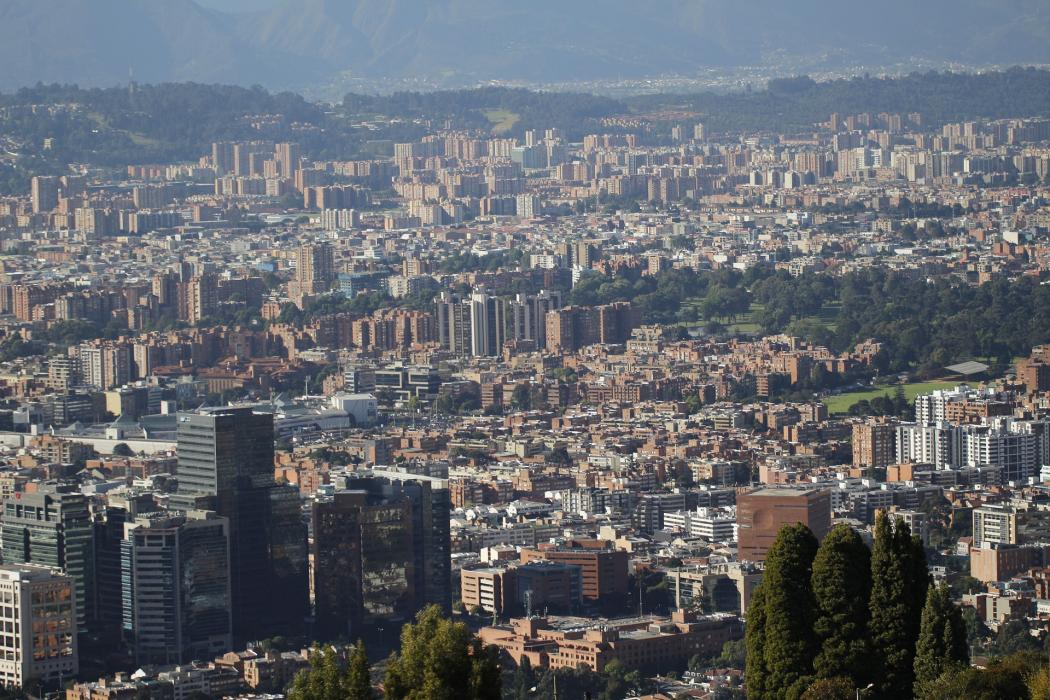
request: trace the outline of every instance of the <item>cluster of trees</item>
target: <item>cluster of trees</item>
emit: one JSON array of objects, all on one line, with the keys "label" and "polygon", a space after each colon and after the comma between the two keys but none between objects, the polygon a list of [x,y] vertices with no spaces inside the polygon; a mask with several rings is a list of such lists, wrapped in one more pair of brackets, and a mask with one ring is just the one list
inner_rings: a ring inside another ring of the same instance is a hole
[{"label": "cluster of trees", "polygon": [[376,694],[372,688],[368,658],[363,642],[358,641],[350,653],[344,668],[333,647],[316,647],[311,657],[309,669],[302,671],[295,677],[288,693],[289,700],[374,700]]},{"label": "cluster of trees", "polygon": [[748,696],[756,700],[837,697],[834,688],[847,689],[847,698],[860,688],[880,698],[926,697],[928,686],[967,661],[966,629],[947,588],[930,586],[924,548],[901,520],[893,526],[884,514],[876,521],[874,547],[870,550],[853,529],[843,523],[834,527],[819,546],[812,532],[802,524],[783,527],[768,555],[764,579],[752,596],[746,628],[746,683]]},{"label": "cluster of trees", "polygon": [[592,671],[584,664],[574,669],[538,670],[532,668],[526,657],[506,680],[504,697],[508,700],[555,700],[559,698],[592,698],[596,700],[619,700],[633,693],[651,692],[651,685],[638,670],[628,668],[617,660],[613,660],[599,673]]},{"label": "cluster of trees", "polygon": [[86,162],[103,165],[194,159],[205,153],[212,141],[250,137],[252,127],[241,118],[250,114],[285,114],[290,122],[324,124],[325,115],[322,108],[291,92],[272,94],[258,86],[251,88],[191,83],[169,83],[154,85],[137,85],[133,91],[122,87],[85,89],[74,85],[40,84],[9,94],[0,94],[0,106],[62,103],[79,104],[77,111],[24,115],[15,110],[2,123],[4,131],[37,147],[47,136],[56,140],[49,157],[57,162]]},{"label": "cluster of trees", "polygon": [[1003,657],[992,659],[986,668],[979,669],[966,666],[958,667],[925,686],[923,698],[927,700],[957,700],[962,697],[971,700],[1001,700],[1007,698],[1019,700],[1044,700],[1050,697],[1050,669],[1046,665],[1046,655],[1032,651],[1023,651]]},{"label": "cluster of trees", "polygon": [[388,95],[369,95],[350,93],[343,98],[343,109],[348,114],[381,114],[386,116],[407,118],[454,119],[461,125],[483,128],[491,125],[484,113],[488,111],[503,111],[517,116],[512,133],[520,136],[527,129],[561,128],[570,139],[578,139],[597,128],[597,121],[603,117],[626,112],[627,106],[618,100],[584,93],[558,92],[538,92],[520,88],[484,87],[480,88],[425,93],[415,92],[398,92]]},{"label": "cluster of trees", "polygon": [[353,313],[363,315],[369,315],[380,309],[397,306],[397,301],[386,292],[365,292],[350,298],[336,293],[319,296],[307,301],[302,309],[290,302],[283,305],[277,319],[277,323],[300,325],[318,317],[341,313]]},{"label": "cluster of trees", "polygon": [[432,408],[435,413],[446,415],[458,415],[479,410],[481,407],[479,397],[470,393],[461,393],[443,392],[432,402]]},{"label": "cluster of trees", "polygon": [[901,114],[920,112],[928,124],[935,126],[977,117],[995,118],[1041,116],[1047,112],[1050,89],[1050,71],[1025,68],[1012,68],[1007,71],[971,74],[930,71],[898,77],[876,78],[867,76],[819,82],[804,77],[770,82],[767,89],[725,94],[711,92],[688,95],[645,95],[626,100],[635,111],[654,111],[674,105],[678,109],[686,108],[702,113],[706,125],[715,131],[768,130],[788,131],[809,128],[835,112],[844,114],[892,112]]},{"label": "cluster of trees", "polygon": [[437,606],[429,606],[419,613],[414,624],[407,624],[401,630],[401,650],[390,656],[384,679],[385,697],[389,700],[500,700],[502,691],[501,668],[498,649],[492,646],[484,647],[465,624],[446,619]]},{"label": "cluster of trees", "polygon": [[883,210],[890,218],[903,218],[907,219],[922,218],[951,218],[961,216],[967,212],[960,204],[946,205],[933,202],[914,202],[903,196],[896,206]]},{"label": "cluster of trees", "polygon": [[452,274],[461,272],[480,271],[492,272],[501,269],[513,269],[520,265],[525,256],[524,249],[515,249],[498,251],[482,256],[469,252],[454,252],[444,257],[437,262],[436,266],[439,271]]},{"label": "cluster of trees", "polygon": [[850,415],[859,416],[893,416],[906,417],[910,415],[913,409],[913,404],[909,402],[904,391],[903,385],[897,385],[892,396],[887,393],[872,399],[862,399],[853,404],[849,408]]},{"label": "cluster of trees", "polygon": [[649,322],[671,323],[680,318],[679,313],[685,301],[693,299],[706,301],[710,297],[710,308],[724,315],[733,315],[747,309],[737,293],[728,291],[737,288],[742,276],[731,271],[720,271],[708,273],[698,273],[690,269],[672,269],[649,276],[642,276],[632,279],[625,276],[586,275],[579,280],[568,297],[567,304],[592,306],[621,301],[630,301]]},{"label": "cluster of trees", "polygon": [[1050,341],[1050,289],[1039,284],[1039,280],[1024,278],[1016,280],[999,279],[976,286],[945,279],[928,282],[924,277],[877,269],[867,269],[835,279],[836,300],[839,305],[834,341],[835,349],[845,349],[867,338],[874,338],[883,343],[882,369],[901,372],[917,366],[921,374],[934,374],[953,361],[975,357],[986,357],[1005,365],[1014,357],[1027,354],[1033,346]]},{"label": "cluster of trees", "polygon": [[715,131],[807,129],[834,112],[849,114],[868,112],[922,113],[928,124],[936,125],[978,117],[997,118],[1045,115],[1050,93],[1050,72],[1026,67],[977,75],[934,71],[887,78],[857,77],[818,83],[806,76],[770,81],[766,89],[725,94],[710,92],[681,95],[644,95],[622,100],[579,93],[535,92],[530,90],[495,87],[427,93],[400,92],[384,96],[347,94],[342,105],[347,114],[378,114],[406,118],[451,118],[463,125],[485,128],[490,124],[483,113],[494,109],[518,115],[513,134],[520,134],[524,129],[560,127],[573,139],[594,131],[600,118],[631,112],[652,113],[667,109],[688,109],[701,113],[706,124]]},{"label": "cluster of trees", "polygon": [[953,361],[982,356],[1008,365],[1012,357],[1027,354],[1033,346],[1050,340],[1050,291],[1036,279],[996,280],[977,286],[943,278],[930,282],[924,277],[877,268],[871,268],[836,277],[825,275],[805,275],[794,279],[781,272],[765,279],[751,287],[756,301],[765,305],[754,316],[765,332],[778,332],[788,326],[792,317],[813,316],[826,306],[837,308],[834,330],[825,326],[824,339],[833,350],[843,351],[870,337],[884,344],[880,368],[889,371],[906,371],[917,367],[922,375],[932,375]]},{"label": "cluster of trees", "polygon": [[[873,267],[839,276],[810,274],[794,277],[783,271],[755,268],[742,273],[725,270],[703,272],[672,270],[636,279],[596,274],[582,278],[568,297],[568,304],[595,305],[628,300],[640,308],[645,318],[661,323],[696,319],[690,312],[697,305],[716,319],[740,313],[745,300],[752,299],[752,317],[764,333],[793,332],[841,353],[872,337],[883,344],[884,351],[878,361],[879,370],[894,372],[918,370],[921,376],[935,375],[952,362],[975,357],[988,358],[1005,366],[1014,357],[1027,354],[1034,345],[1050,342],[1050,287],[1029,276],[1017,280],[997,279],[978,286],[947,278],[928,281],[925,276]],[[829,323],[822,322],[821,310],[828,312]]]},{"label": "cluster of trees", "polygon": [[[484,647],[465,624],[448,620],[437,606],[429,606],[417,614],[415,622],[407,624],[401,629],[400,650],[389,657],[383,679],[384,698],[388,700],[500,700],[502,692],[502,670],[497,647]],[[289,700],[372,700],[378,697],[372,686],[369,662],[364,644],[359,641],[353,648],[345,664],[341,664],[338,656],[333,648],[316,648],[308,668],[298,673],[288,691]]]},{"label": "cluster of trees", "polygon": [[47,329],[34,330],[32,340],[27,340],[18,335],[12,335],[0,343],[0,361],[8,361],[18,358],[47,354],[51,348],[62,350],[85,341],[101,338],[113,339],[127,332],[127,328],[115,322],[101,326],[79,319],[56,321]]}]

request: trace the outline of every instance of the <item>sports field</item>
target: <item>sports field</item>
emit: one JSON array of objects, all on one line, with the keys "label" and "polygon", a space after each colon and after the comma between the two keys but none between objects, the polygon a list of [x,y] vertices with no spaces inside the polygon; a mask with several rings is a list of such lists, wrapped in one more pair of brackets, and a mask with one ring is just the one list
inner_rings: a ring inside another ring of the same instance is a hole
[{"label": "sports field", "polygon": [[[827,397],[823,400],[832,414],[842,414],[847,413],[850,407],[855,403],[862,400],[870,400],[884,395],[892,398],[898,385],[886,385],[873,390],[861,391],[831,396]],[[965,382],[961,379],[956,381],[933,381],[912,383],[903,385],[905,395],[909,402],[913,401],[917,395],[940,389],[948,389]]]}]

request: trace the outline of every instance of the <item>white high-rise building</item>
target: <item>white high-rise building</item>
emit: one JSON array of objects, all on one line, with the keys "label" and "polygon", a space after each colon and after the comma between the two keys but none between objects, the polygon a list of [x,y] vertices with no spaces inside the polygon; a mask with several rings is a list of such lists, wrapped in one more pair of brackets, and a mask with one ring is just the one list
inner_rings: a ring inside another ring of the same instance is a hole
[{"label": "white high-rise building", "polygon": [[324,209],[321,213],[321,220],[322,228],[327,231],[335,231],[356,228],[360,226],[360,213],[354,209]]},{"label": "white high-rise building", "polygon": [[[1020,421],[1007,417],[986,418],[981,424],[954,425],[942,420],[929,424],[911,423],[898,426],[896,438],[897,460],[902,463],[931,464],[937,469],[950,469],[991,466],[1001,469],[1005,481],[1019,481],[1038,475],[1041,466],[1050,463],[1050,424],[1046,421]],[[926,413],[936,413],[944,409],[931,401],[930,405],[916,408]]]},{"label": "white high-rise building", "polygon": [[959,466],[959,456],[961,452],[960,436],[958,428],[943,421],[930,424],[913,423],[897,426],[896,445],[897,461],[901,463],[930,464],[937,469],[950,469]]},{"label": "white high-rise building", "polygon": [[516,202],[517,216],[521,218],[532,218],[538,215],[541,211],[541,201],[538,196],[526,193],[517,195]]},{"label": "white high-rise building", "polygon": [[1003,481],[1022,481],[1032,476],[1038,476],[1041,466],[1050,462],[1050,426],[1044,421],[1016,421],[1009,418],[1002,417],[987,420],[983,425],[960,425],[962,451],[960,460],[963,465],[973,467],[988,465],[1000,467]]}]

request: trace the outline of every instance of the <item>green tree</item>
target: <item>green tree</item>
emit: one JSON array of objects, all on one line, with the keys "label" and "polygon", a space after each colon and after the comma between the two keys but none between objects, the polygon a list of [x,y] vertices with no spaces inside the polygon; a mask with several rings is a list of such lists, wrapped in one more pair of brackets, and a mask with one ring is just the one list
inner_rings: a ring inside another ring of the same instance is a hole
[{"label": "green tree", "polygon": [[1027,683],[1030,700],[1050,700],[1050,667],[1043,666],[1028,676]]},{"label": "green tree", "polygon": [[359,640],[351,653],[348,661],[345,679],[346,700],[373,700],[375,696],[370,679],[370,669],[366,650],[363,641]]},{"label": "green tree", "polygon": [[472,665],[471,678],[471,692],[470,697],[476,700],[501,700],[502,694],[501,677],[502,673],[498,647],[491,645],[486,647],[482,645],[479,639],[475,638],[472,643],[471,661]]},{"label": "green tree", "polygon": [[288,694],[289,700],[346,700],[345,690],[340,664],[334,649],[330,646],[322,648],[315,647],[310,657],[310,666],[296,675]]},{"label": "green tree", "polygon": [[817,607],[817,618],[814,629],[820,641],[820,649],[814,661],[814,670],[817,676],[826,679],[846,677],[859,687],[868,683],[871,646],[868,631],[870,617],[869,604],[871,593],[871,553],[858,534],[848,524],[839,524],[832,529],[818,549],[813,565],[812,585]]},{"label": "green tree", "polygon": [[752,646],[761,659],[762,688],[752,691],[749,684],[749,697],[777,699],[798,698],[812,678],[814,658],[819,648],[814,628],[817,612],[811,581],[818,542],[806,525],[796,524],[782,527],[767,556],[765,574],[759,587],[762,591],[761,640],[749,639],[748,654],[752,654]]},{"label": "green tree", "polygon": [[564,445],[558,445],[550,451],[546,457],[546,462],[550,464],[565,466],[571,466],[572,462],[572,458],[567,449]]},{"label": "green tree", "polygon": [[855,696],[855,687],[850,678],[836,677],[834,678],[821,678],[810,685],[801,696],[801,700],[853,700]]},{"label": "green tree", "polygon": [[929,587],[927,599],[922,613],[920,633],[917,641],[914,665],[916,696],[924,685],[934,681],[952,666],[966,662],[968,658],[966,631],[960,610],[952,601],[949,587],[944,584]]},{"label": "green tree", "polygon": [[1042,655],[1034,652],[1022,652],[1009,656],[992,660],[985,670],[959,665],[942,674],[935,682],[925,685],[918,696],[918,700],[987,700],[1024,699],[1030,697],[1030,689],[1027,683],[1046,662]]},{"label": "green tree", "polygon": [[391,655],[384,682],[387,700],[487,700],[500,697],[501,685],[498,670],[498,660],[493,651],[480,648],[466,625],[446,619],[438,606],[427,606],[417,615],[415,623],[406,624],[401,631],[401,651]]},{"label": "green tree", "polygon": [[610,699],[626,697],[630,689],[640,681],[639,672],[630,670],[620,660],[614,659],[603,670],[602,675],[605,679],[606,685],[601,697]]},{"label": "green tree", "polygon": [[745,661],[745,683],[748,696],[760,700],[767,698],[768,678],[768,670],[765,660],[766,606],[765,587],[760,583],[753,592],[748,610],[745,631],[746,656]]},{"label": "green tree", "polygon": [[895,525],[891,525],[888,515],[880,514],[875,524],[875,539],[871,559],[872,571],[871,616],[870,631],[874,650],[873,659],[873,676],[876,680],[876,690],[883,697],[906,697],[911,693],[914,680],[914,656],[922,609],[916,589],[924,596],[929,583],[924,553],[916,537],[913,541],[909,527],[898,519]]},{"label": "green tree", "polygon": [[526,384],[518,384],[512,392],[511,403],[514,409],[520,411],[526,411],[531,409],[531,392],[530,387]]},{"label": "green tree", "polygon": [[1029,627],[1024,621],[1014,619],[1006,622],[999,628],[995,641],[995,652],[1002,656],[1014,654],[1018,652],[1038,649],[1039,645],[1035,638],[1029,633]]},{"label": "green tree", "polygon": [[700,412],[703,407],[703,402],[699,395],[695,394],[690,394],[685,398],[684,402],[686,406],[686,410],[689,415],[693,415]]},{"label": "green tree", "polygon": [[717,663],[722,667],[737,668],[743,668],[747,657],[745,640],[730,640],[724,644],[720,655],[717,659]]},{"label": "green tree", "polygon": [[127,443],[122,442],[114,445],[112,452],[113,456],[128,457],[134,456],[135,452],[131,449]]},{"label": "green tree", "polygon": [[513,700],[529,700],[530,694],[530,689],[536,685],[536,676],[532,669],[528,656],[522,656],[514,673],[512,695]]}]

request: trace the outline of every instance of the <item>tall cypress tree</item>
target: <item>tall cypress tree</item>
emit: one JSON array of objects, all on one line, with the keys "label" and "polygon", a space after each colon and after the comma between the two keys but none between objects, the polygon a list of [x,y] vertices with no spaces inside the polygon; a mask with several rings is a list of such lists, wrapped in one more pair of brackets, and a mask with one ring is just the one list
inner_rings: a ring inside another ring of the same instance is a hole
[{"label": "tall cypress tree", "polygon": [[870,629],[874,652],[873,659],[877,667],[874,673],[879,694],[888,698],[908,697],[913,687],[915,645],[918,637],[922,606],[919,602],[920,591],[924,601],[929,579],[924,552],[920,542],[912,538],[909,527],[898,519],[894,526],[885,514],[880,514],[876,521],[874,545],[871,558],[872,571],[871,614]]},{"label": "tall cypress tree", "polygon": [[766,698],[767,676],[767,670],[765,664],[765,628],[766,612],[764,583],[760,583],[753,591],[749,603],[746,617],[745,634],[746,655],[745,660],[745,681],[747,696],[759,700]]},{"label": "tall cypress tree", "polygon": [[944,584],[929,587],[921,618],[921,628],[917,643],[914,663],[915,679],[915,692],[918,696],[923,685],[933,682],[954,665],[963,664],[968,660],[967,635],[961,612],[952,601],[949,588]]},{"label": "tall cypress tree", "polygon": [[343,680],[334,648],[329,647],[315,647],[310,657],[310,666],[297,674],[287,696],[292,700],[345,700]]},{"label": "tall cypress tree", "polygon": [[921,616],[926,602],[928,590],[931,584],[929,569],[924,547],[918,536],[910,532],[910,528],[900,523],[901,550],[906,553],[910,573],[909,582],[912,599],[910,603],[910,609],[914,614],[910,619],[913,625],[911,630],[912,638],[917,641],[921,625]]},{"label": "tall cypress tree", "polygon": [[374,700],[375,694],[371,685],[369,664],[367,654],[363,642],[359,640],[350,655],[347,666],[345,681],[346,700]]},{"label": "tall cypress tree", "polygon": [[766,673],[764,697],[778,700],[798,697],[812,678],[814,658],[819,648],[813,627],[816,620],[816,607],[811,583],[813,562],[818,546],[815,536],[804,524],[787,525],[781,529],[767,556],[765,572],[761,586],[764,590],[764,630],[762,648],[763,661]]},{"label": "tall cypress tree", "polygon": [[832,529],[819,547],[813,565],[812,585],[817,608],[817,618],[814,628],[819,640],[820,649],[814,661],[814,671],[818,677],[828,679],[839,677],[850,677],[856,687],[864,687],[871,678],[870,660],[871,646],[868,629],[870,617],[869,604],[871,593],[871,552],[861,538],[849,525],[839,524]]}]

